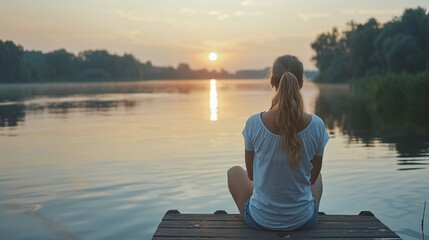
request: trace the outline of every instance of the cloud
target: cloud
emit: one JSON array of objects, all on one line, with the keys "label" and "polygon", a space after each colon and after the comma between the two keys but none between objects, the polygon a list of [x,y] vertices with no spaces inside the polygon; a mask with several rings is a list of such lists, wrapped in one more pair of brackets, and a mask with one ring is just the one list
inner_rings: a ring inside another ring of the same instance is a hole
[{"label": "cloud", "polygon": [[204,12],[200,12],[200,14],[203,14],[213,16],[220,20],[224,20],[233,17],[254,17],[263,15],[264,14],[260,11],[228,11],[210,10],[212,11]]},{"label": "cloud", "polygon": [[190,8],[180,8],[178,11],[183,14],[189,14],[194,15],[199,14],[202,12],[196,9]]},{"label": "cloud", "polygon": [[151,16],[143,16],[135,12],[129,11],[117,10],[116,13],[119,17],[129,20],[134,21],[150,22],[165,21],[170,21],[167,19],[160,18],[160,17],[155,15]]},{"label": "cloud", "polygon": [[241,6],[247,7],[258,6],[265,6],[270,5],[267,2],[263,1],[258,1],[246,0],[241,2]]},{"label": "cloud", "polygon": [[152,15],[142,15],[142,14],[135,11],[131,11],[117,10],[116,13],[117,16],[123,19],[134,22],[140,22],[154,24],[159,23],[163,23],[167,24],[171,26],[182,26],[195,28],[196,27],[200,25],[198,23],[187,18],[172,17],[166,12],[157,13]]},{"label": "cloud", "polygon": [[363,9],[355,8],[352,8],[348,9],[344,9],[340,12],[346,15],[368,15],[372,16],[376,15],[380,16],[381,15],[397,15],[401,14],[402,10],[403,9],[390,9],[372,8]]},{"label": "cloud", "polygon": [[284,45],[284,43],[288,42],[292,39],[300,39],[308,36],[304,35],[296,34],[293,33],[289,34],[282,34],[267,32],[262,33],[243,35],[233,38],[218,40],[208,40],[202,41],[202,43],[198,45],[203,49],[218,49],[222,52],[234,52],[247,53],[251,50],[265,51],[266,49],[270,49],[278,47],[280,45]]},{"label": "cloud", "polygon": [[223,14],[219,16],[218,17],[219,20],[224,20],[229,18],[231,16],[228,14]]},{"label": "cloud", "polygon": [[209,15],[213,15],[217,16],[222,14],[222,12],[218,11],[209,11],[208,13]]},{"label": "cloud", "polygon": [[218,18],[216,19],[223,20],[228,19],[230,16],[230,14],[224,12],[218,11],[210,11],[209,10],[208,15],[215,16]]},{"label": "cloud", "polygon": [[264,14],[262,11],[249,11],[245,12],[237,11],[233,13],[235,14],[233,15],[238,16],[254,17],[260,16]]},{"label": "cloud", "polygon": [[314,19],[327,18],[332,17],[332,15],[327,13],[302,13],[298,14],[298,17],[305,22],[308,22]]}]

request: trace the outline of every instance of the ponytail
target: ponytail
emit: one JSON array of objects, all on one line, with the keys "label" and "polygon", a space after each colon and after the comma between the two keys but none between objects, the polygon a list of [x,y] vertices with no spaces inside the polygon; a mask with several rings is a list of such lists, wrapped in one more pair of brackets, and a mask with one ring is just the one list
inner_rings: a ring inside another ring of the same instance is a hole
[{"label": "ponytail", "polygon": [[297,135],[298,128],[304,116],[304,111],[303,100],[300,91],[300,85],[295,75],[290,72],[286,72],[281,76],[276,93],[272,100],[272,109],[278,112],[276,119],[276,125],[279,127],[283,142],[284,148],[286,150],[289,163],[295,167],[299,166],[301,153],[301,144]]}]

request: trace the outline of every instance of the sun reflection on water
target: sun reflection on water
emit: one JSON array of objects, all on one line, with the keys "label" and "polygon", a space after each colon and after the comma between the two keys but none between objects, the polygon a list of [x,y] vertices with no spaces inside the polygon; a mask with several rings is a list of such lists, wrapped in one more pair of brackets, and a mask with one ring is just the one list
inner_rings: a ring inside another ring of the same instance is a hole
[{"label": "sun reflection on water", "polygon": [[217,80],[215,79],[211,79],[210,82],[210,121],[217,121],[218,119],[218,109],[217,111],[218,106],[217,89]]}]

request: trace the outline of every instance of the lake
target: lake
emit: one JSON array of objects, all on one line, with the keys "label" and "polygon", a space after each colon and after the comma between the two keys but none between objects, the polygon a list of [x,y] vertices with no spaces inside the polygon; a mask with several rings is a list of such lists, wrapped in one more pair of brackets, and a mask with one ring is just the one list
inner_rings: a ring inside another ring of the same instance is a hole
[{"label": "lake", "polygon": [[[222,208],[229,213],[238,212],[227,188],[226,172],[229,167],[236,165],[244,166],[244,147],[241,132],[249,115],[269,109],[272,93],[268,80],[212,80],[150,81],[115,83],[84,83],[11,85],[0,85],[0,239],[150,239],[166,210],[177,209],[183,213],[211,213]],[[405,239],[422,239],[421,225],[424,202],[429,199],[429,136],[405,129],[387,130],[375,122],[364,108],[350,100],[348,87],[343,85],[318,85],[306,81],[303,92],[306,111],[317,114],[325,121],[331,138],[326,148],[322,170],[324,187],[320,210],[328,214],[356,214],[364,210],[372,211],[379,219]],[[424,230],[427,236],[429,229],[429,209],[425,215]]]}]

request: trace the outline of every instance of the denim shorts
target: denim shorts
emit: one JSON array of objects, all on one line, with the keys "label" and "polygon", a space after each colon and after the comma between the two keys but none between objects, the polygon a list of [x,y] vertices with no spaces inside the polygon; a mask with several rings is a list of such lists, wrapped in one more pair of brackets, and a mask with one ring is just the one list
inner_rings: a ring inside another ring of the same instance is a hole
[{"label": "denim shorts", "polygon": [[250,212],[249,206],[250,202],[250,197],[246,202],[243,209],[243,218],[247,226],[251,227],[249,228],[260,229],[265,229],[257,223],[251,215]]},{"label": "denim shorts", "polygon": [[[249,206],[250,202],[250,197],[246,202],[243,209],[243,218],[247,226],[251,228],[258,229],[265,229],[265,228],[258,224],[251,215],[250,212]],[[313,228],[316,226],[317,222],[318,209],[318,205],[317,201],[314,201],[314,208],[313,213],[310,219],[305,223],[299,227],[294,230],[301,230]]]}]

